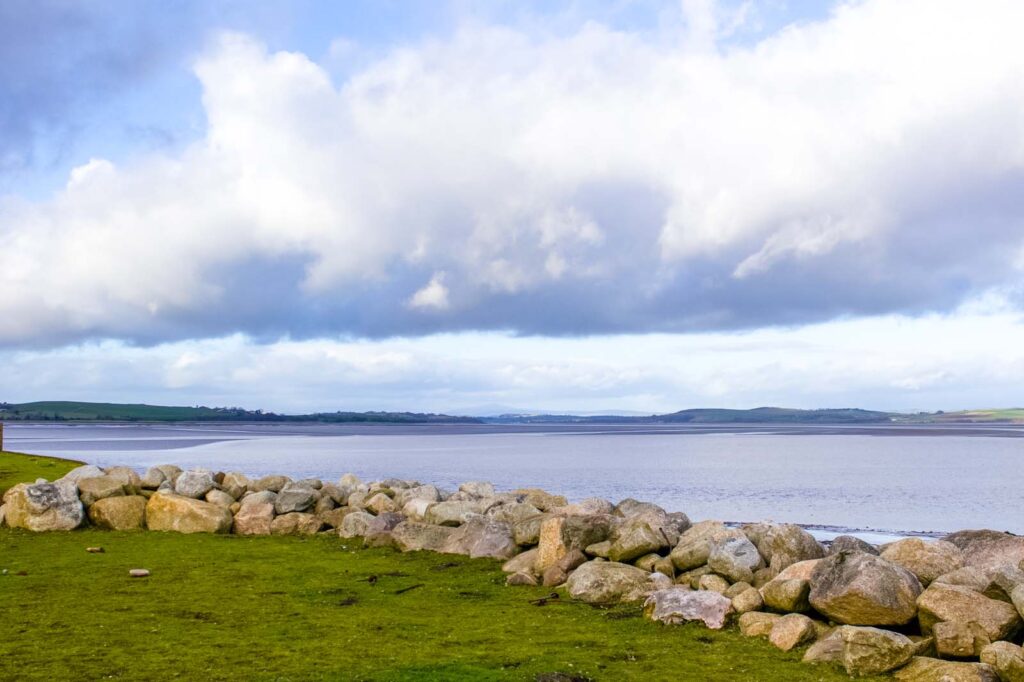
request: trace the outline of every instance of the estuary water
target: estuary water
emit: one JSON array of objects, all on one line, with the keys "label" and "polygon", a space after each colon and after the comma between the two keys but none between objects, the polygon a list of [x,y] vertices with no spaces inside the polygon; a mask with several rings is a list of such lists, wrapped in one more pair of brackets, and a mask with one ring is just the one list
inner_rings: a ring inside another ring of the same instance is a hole
[{"label": "estuary water", "polygon": [[276,473],[333,480],[350,471],[367,480],[391,477],[414,479],[452,489],[467,480],[490,480],[500,489],[540,487],[576,500],[595,495],[615,501],[628,497],[656,502],[671,511],[685,511],[693,520],[718,519],[735,522],[767,520],[805,524],[822,537],[852,530],[867,538],[917,533],[931,535],[967,528],[991,528],[1024,534],[1024,428],[1009,426],[799,426],[415,425],[195,425],[24,425],[7,423],[5,445],[8,450],[67,457],[105,466],[127,464],[140,470],[161,463],[262,475]]}]

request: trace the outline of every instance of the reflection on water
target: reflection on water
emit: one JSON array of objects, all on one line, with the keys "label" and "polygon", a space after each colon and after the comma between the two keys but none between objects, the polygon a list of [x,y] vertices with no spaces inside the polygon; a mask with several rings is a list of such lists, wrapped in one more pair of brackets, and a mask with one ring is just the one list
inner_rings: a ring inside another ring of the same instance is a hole
[{"label": "reflection on water", "polygon": [[242,471],[252,475],[277,473],[334,480],[349,470],[367,479],[390,477],[411,478],[452,488],[466,480],[490,480],[502,489],[537,486],[578,499],[594,495],[615,501],[629,496],[656,502],[668,509],[686,511],[693,519],[770,520],[843,528],[907,531],[945,531],[982,526],[1024,534],[1024,511],[1019,507],[1024,480],[1024,430],[1011,428],[807,427],[553,427],[241,425],[129,426],[38,426],[7,424],[7,449],[67,456],[103,465],[126,464],[140,468],[170,461],[180,466]]}]

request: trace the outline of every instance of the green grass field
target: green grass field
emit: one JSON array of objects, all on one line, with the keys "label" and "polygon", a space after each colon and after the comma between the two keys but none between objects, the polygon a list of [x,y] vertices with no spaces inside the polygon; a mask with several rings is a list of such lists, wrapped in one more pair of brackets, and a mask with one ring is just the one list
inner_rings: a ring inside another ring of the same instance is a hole
[{"label": "green grass field", "polygon": [[[799,663],[801,652],[781,653],[765,641],[743,638],[735,629],[717,632],[693,624],[673,628],[641,619],[638,605],[601,609],[567,600],[541,607],[529,603],[551,588],[507,588],[497,562],[426,553],[401,554],[389,549],[361,549],[355,542],[324,535],[306,538],[182,535],[151,532],[119,533],[93,530],[40,534],[2,528],[0,540],[0,679],[256,680],[533,680],[540,673],[559,672],[597,680],[827,681],[848,679],[838,671]],[[74,464],[4,454],[5,469],[25,478],[48,477]],[[144,580],[127,577],[130,568],[148,568],[153,574]],[[88,546],[103,546],[103,554],[86,553]]]},{"label": "green grass field", "polygon": [[18,454],[0,451],[0,498],[7,489],[20,482],[31,482],[38,478],[45,478],[50,481],[59,478],[72,469],[81,465],[82,462],[38,456]]}]

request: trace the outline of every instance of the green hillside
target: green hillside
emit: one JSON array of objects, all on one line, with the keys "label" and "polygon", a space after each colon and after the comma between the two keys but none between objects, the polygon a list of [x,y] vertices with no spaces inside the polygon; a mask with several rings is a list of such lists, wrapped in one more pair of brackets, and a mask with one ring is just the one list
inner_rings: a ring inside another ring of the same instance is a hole
[{"label": "green hillside", "polygon": [[748,410],[724,409],[691,409],[656,417],[655,421],[671,423],[815,423],[830,424],[853,423],[883,423],[893,421],[890,413],[851,408],[807,410],[771,407],[762,407]]},{"label": "green hillside", "polygon": [[297,415],[285,415],[259,410],[246,410],[241,408],[209,407],[157,406],[142,404],[124,404],[63,401],[43,401],[18,404],[0,403],[0,421],[59,421],[64,422],[91,421],[146,422],[204,422],[221,421],[254,422],[384,423],[477,423],[476,419],[446,415],[400,412],[340,412]]}]

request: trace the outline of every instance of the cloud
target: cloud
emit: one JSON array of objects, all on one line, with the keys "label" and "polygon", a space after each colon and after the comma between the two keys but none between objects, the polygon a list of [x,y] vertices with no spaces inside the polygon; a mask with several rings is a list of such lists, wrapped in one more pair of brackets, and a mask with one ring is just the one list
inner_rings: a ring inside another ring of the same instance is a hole
[{"label": "cloud", "polygon": [[741,333],[654,334],[557,339],[477,332],[370,341],[309,340],[262,343],[241,335],[137,347],[118,342],[87,343],[50,350],[0,351],[6,393],[0,399],[17,402],[44,399],[143,401],[160,404],[236,405],[290,412],[347,409],[431,410],[457,412],[490,404],[551,411],[632,410],[651,413],[694,407],[750,407],[776,405],[813,408],[854,406],[893,410],[982,408],[1017,404],[1024,375],[1024,326],[1021,314],[990,306],[984,309],[963,308],[950,315],[890,316],[819,324],[793,329],[764,329]]},{"label": "cloud", "polygon": [[73,172],[66,186],[45,202],[9,196],[0,202],[0,315],[18,322],[0,327],[0,344],[61,344],[89,338],[117,338],[145,344],[242,332],[259,339],[343,334],[385,336],[486,329],[545,335],[722,330],[809,323],[838,317],[950,310],[987,290],[1016,286],[1021,278],[1024,159],[1024,56],[1013,28],[1024,20],[1024,6],[1010,0],[991,0],[970,8],[951,0],[870,0],[838,6],[827,19],[787,27],[750,45],[716,43],[730,27],[707,2],[688,3],[689,27],[657,36],[591,22],[561,33],[469,21],[450,36],[400,46],[355,68],[340,82],[306,54],[270,50],[249,35],[225,33],[195,63],[208,124],[204,137],[178,154],[151,154],[119,164],[98,158]]},{"label": "cloud", "polygon": [[414,308],[443,310],[449,307],[448,291],[447,287],[443,284],[444,273],[436,273],[431,279],[428,284],[414,294],[409,301],[409,305]]}]

